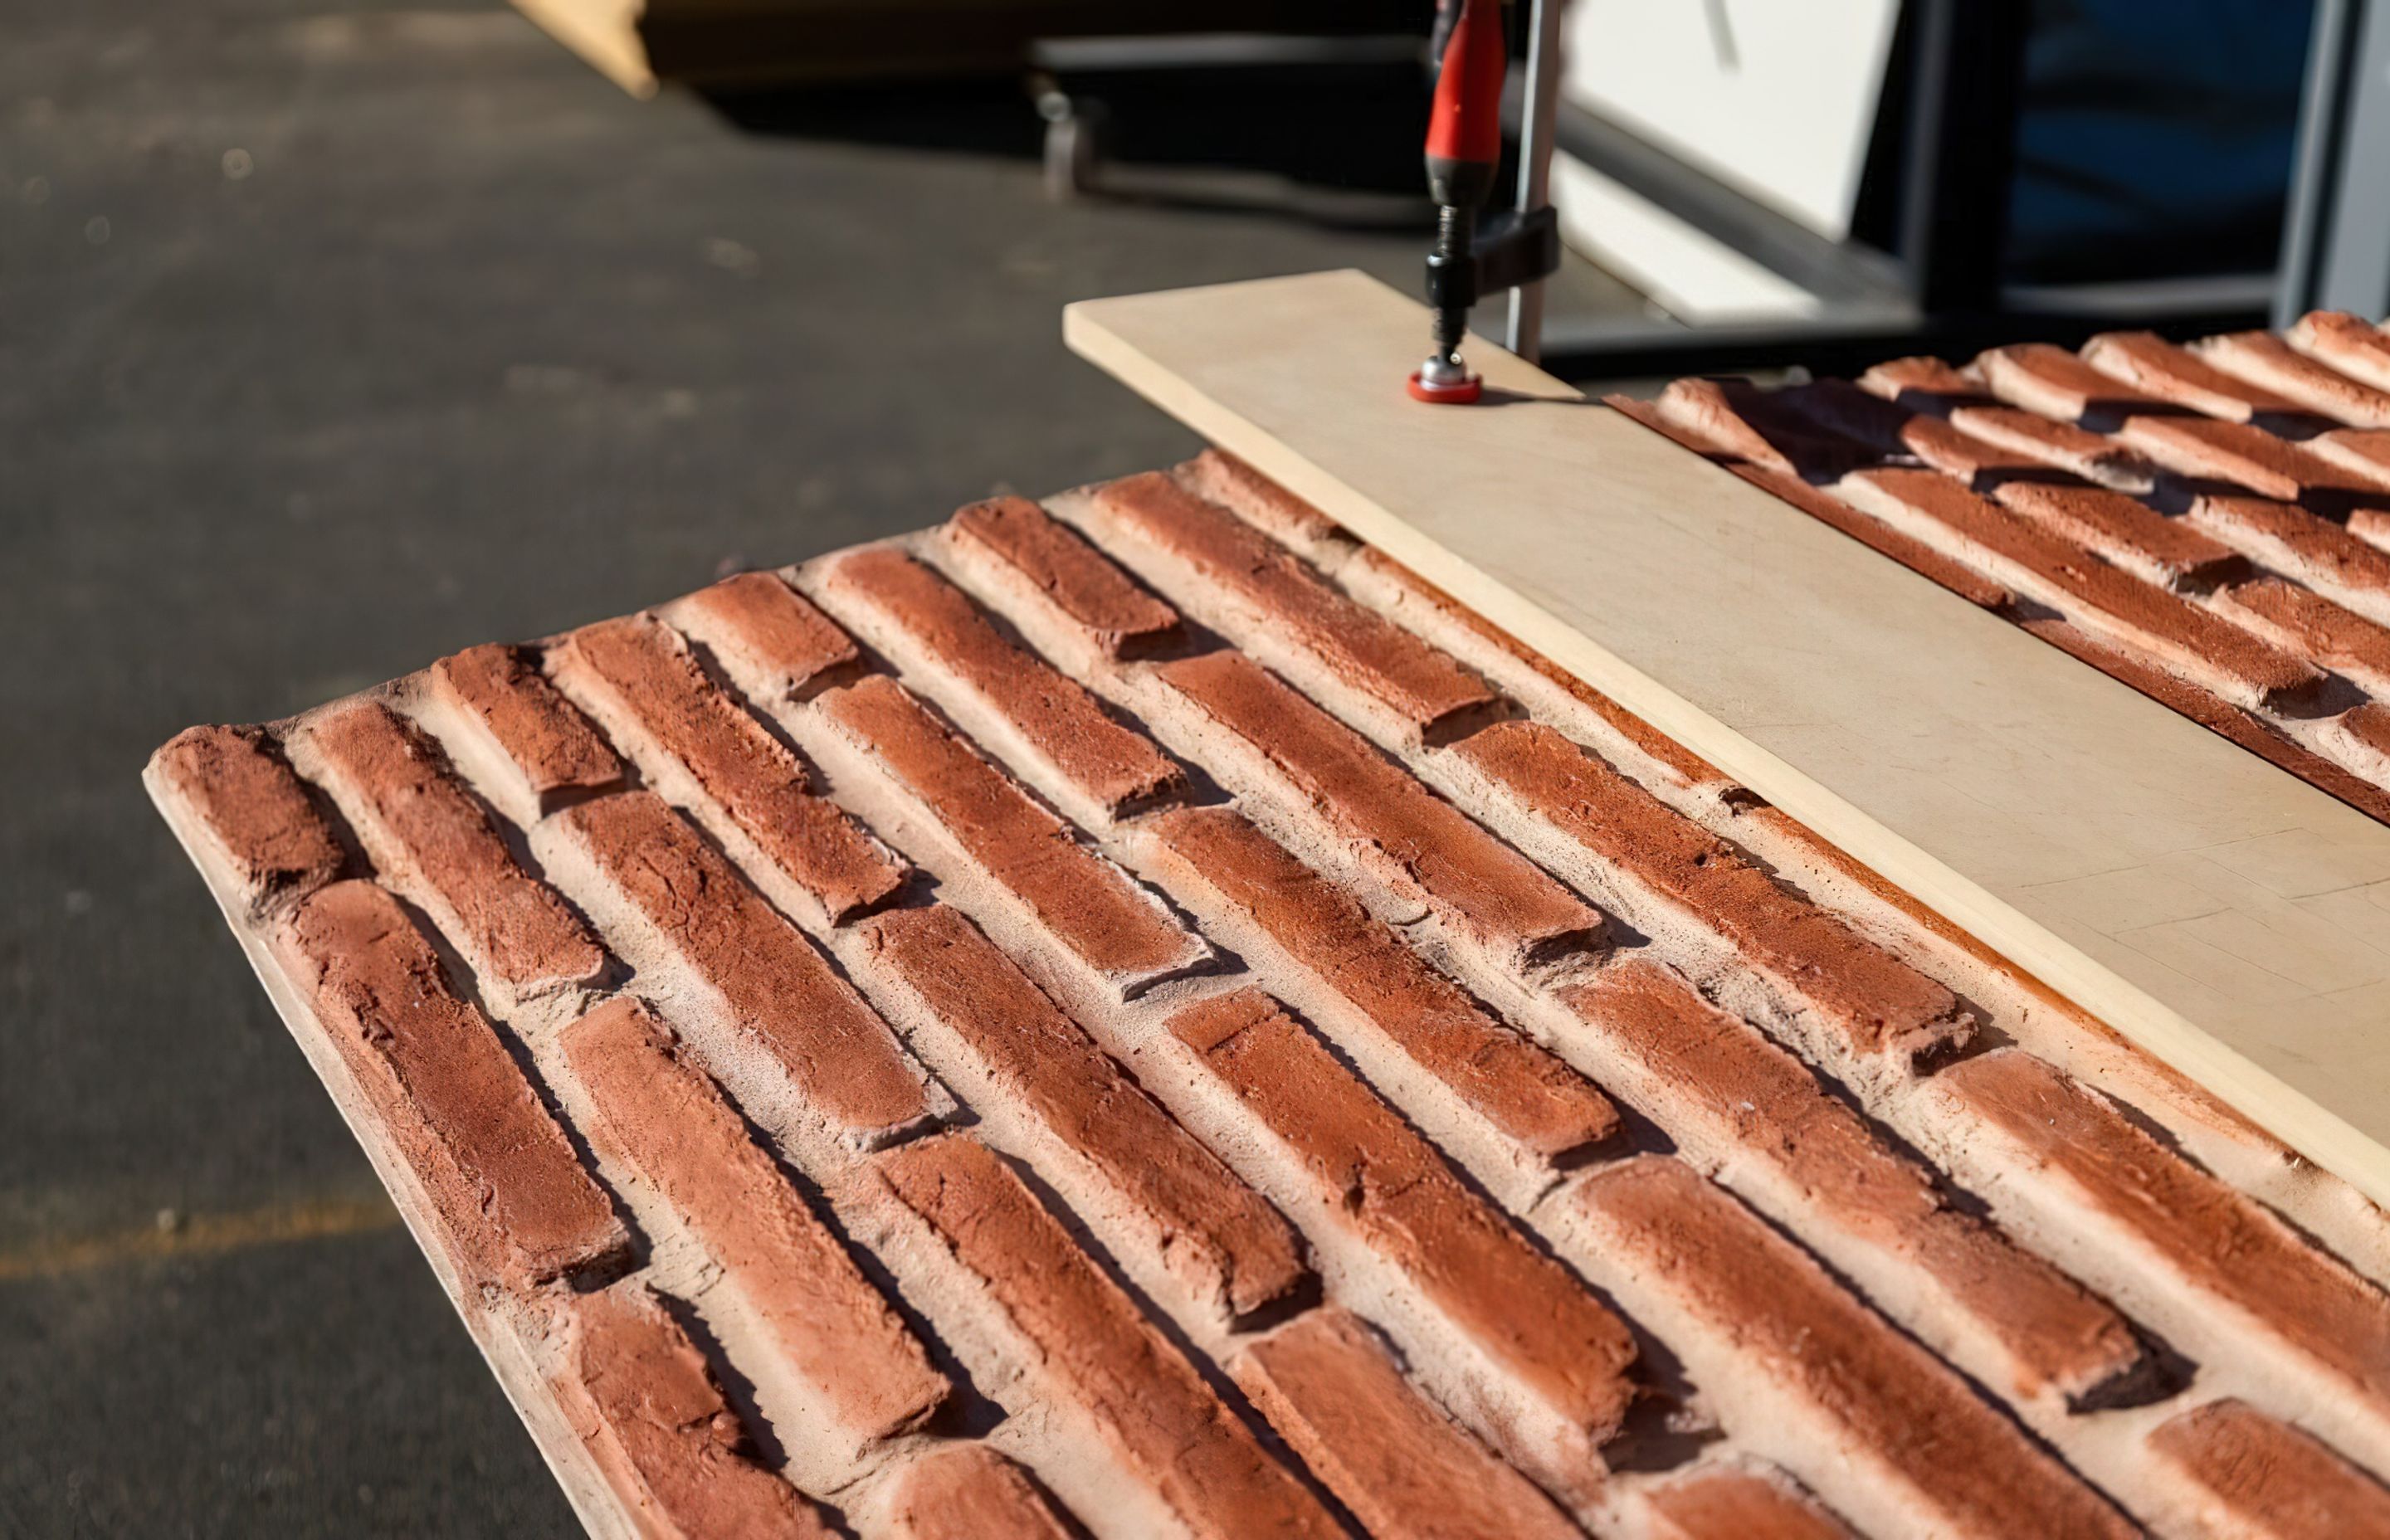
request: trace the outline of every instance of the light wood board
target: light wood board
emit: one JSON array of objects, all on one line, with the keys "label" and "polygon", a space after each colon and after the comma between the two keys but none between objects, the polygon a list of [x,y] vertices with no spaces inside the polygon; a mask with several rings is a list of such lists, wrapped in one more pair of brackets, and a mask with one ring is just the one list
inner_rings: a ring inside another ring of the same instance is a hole
[{"label": "light wood board", "polygon": [[1442,408],[1409,402],[1401,382],[1427,350],[1426,310],[1360,273],[1330,273],[1078,303],[1065,312],[1065,338],[1075,351],[1666,732],[2381,1203],[2390,1192],[2390,829],[1478,339],[1467,350],[1489,385],[1487,404]]}]

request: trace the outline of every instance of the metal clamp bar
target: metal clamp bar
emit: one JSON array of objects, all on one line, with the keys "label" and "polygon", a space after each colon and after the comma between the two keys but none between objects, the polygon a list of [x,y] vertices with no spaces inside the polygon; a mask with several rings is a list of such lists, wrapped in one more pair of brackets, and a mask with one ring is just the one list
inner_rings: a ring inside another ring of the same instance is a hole
[{"label": "metal clamp bar", "polygon": [[[1559,32],[1563,6],[1559,0],[1530,0],[1532,10],[1526,72],[1526,91],[1520,141],[1516,208],[1527,216],[1549,203],[1549,169],[1553,146],[1561,69]],[[1544,284],[1540,276],[1511,290],[1505,345],[1513,353],[1531,363],[1539,359],[1545,306]]]}]

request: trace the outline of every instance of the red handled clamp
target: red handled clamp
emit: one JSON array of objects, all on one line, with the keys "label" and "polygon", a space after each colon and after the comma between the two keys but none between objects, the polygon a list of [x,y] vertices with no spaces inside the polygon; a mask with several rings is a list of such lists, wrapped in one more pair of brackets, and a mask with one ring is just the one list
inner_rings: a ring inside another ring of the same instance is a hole
[{"label": "red handled clamp", "polygon": [[1426,260],[1428,301],[1434,312],[1433,353],[1408,380],[1409,394],[1424,403],[1464,404],[1479,400],[1482,381],[1458,356],[1470,309],[1482,296],[1542,277],[1558,267],[1557,225],[1548,208],[1509,219],[1501,230],[1478,238],[1478,212],[1492,195],[1502,154],[1502,96],[1508,63],[1500,0],[1446,0],[1459,6],[1443,52],[1424,148],[1430,195],[1440,210],[1436,244]]}]

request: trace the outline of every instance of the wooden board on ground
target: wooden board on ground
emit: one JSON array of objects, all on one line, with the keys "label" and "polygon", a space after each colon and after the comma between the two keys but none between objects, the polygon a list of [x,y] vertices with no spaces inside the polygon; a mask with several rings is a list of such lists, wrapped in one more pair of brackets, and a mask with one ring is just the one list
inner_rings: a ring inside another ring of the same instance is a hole
[{"label": "wooden board on ground", "polygon": [[1427,349],[1424,308],[1374,280],[1349,271],[1084,302],[1065,312],[1072,348],[1618,700],[2379,1201],[2390,1193],[2390,829],[1479,340],[1468,347],[1489,399],[1472,409],[1410,402],[1400,382]]}]

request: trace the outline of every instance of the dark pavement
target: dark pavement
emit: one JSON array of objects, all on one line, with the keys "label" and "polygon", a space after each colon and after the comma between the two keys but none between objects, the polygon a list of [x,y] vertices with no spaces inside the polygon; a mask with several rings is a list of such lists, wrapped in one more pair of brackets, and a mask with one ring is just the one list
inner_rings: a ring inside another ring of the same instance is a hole
[{"label": "dark pavement", "polygon": [[[695,587],[717,574],[923,525],[995,489],[1040,492],[1182,456],[1189,436],[1062,350],[1058,308],[1086,296],[1346,264],[1412,284],[1422,237],[1332,204],[1326,218],[1234,208],[1279,187],[1245,168],[1224,197],[1048,204],[1040,191],[1034,114],[1015,82],[720,109],[685,92],[630,101],[506,8],[411,9],[326,0],[0,0],[0,563],[14,595],[0,614],[0,1534],[533,1535],[573,1532],[572,1518],[135,779],[148,751],[186,724],[273,718],[484,639],[533,635]],[[1330,83],[1319,121],[1365,143],[1381,117],[1407,167],[1412,102],[1381,80]],[[1186,85],[1153,110],[1186,131]]]}]

